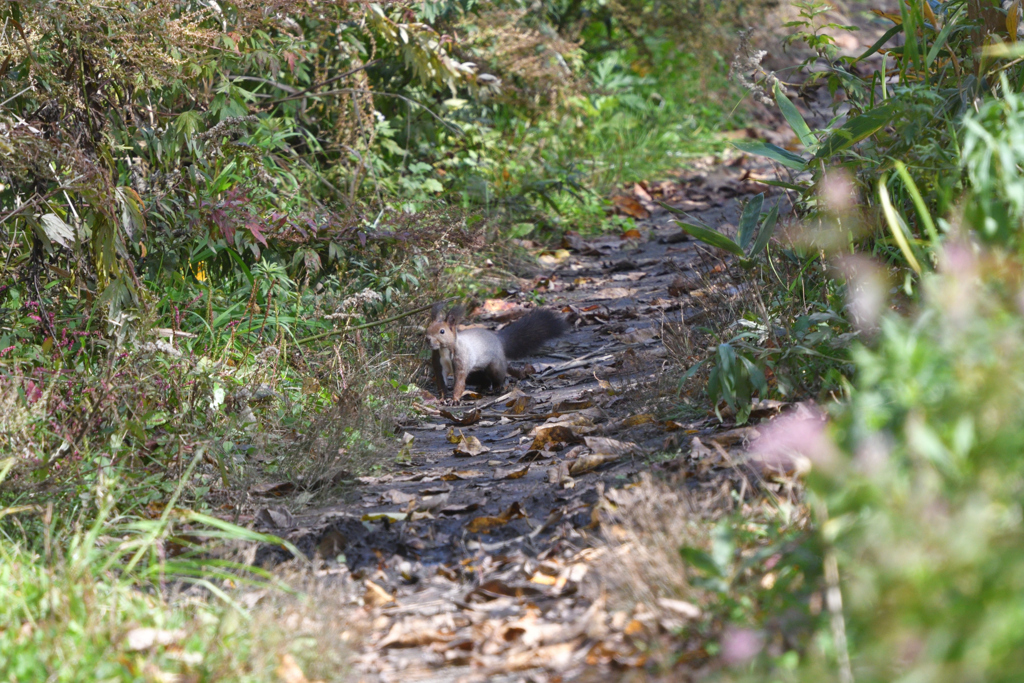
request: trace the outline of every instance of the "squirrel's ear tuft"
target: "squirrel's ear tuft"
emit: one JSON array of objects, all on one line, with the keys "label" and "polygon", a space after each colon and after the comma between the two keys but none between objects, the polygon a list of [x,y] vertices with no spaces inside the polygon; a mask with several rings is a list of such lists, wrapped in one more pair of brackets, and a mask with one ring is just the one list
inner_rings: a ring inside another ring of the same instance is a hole
[{"label": "squirrel's ear tuft", "polygon": [[433,305],[431,309],[431,322],[439,322],[443,321],[445,317],[444,308],[444,302],[438,302]]},{"label": "squirrel's ear tuft", "polygon": [[447,314],[446,320],[450,325],[455,326],[459,324],[465,315],[465,307],[461,305],[456,305]]}]

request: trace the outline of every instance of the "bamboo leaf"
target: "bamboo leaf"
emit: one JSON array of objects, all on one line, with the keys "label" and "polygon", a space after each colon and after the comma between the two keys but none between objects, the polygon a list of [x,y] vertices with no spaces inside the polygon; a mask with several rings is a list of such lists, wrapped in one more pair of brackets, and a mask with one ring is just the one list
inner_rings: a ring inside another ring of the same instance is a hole
[{"label": "bamboo leaf", "polygon": [[814,158],[825,160],[849,148],[873,134],[890,122],[896,109],[892,99],[878,107],[848,121],[840,128],[834,131],[821,145]]},{"label": "bamboo leaf", "polygon": [[766,157],[774,160],[786,167],[796,170],[803,170],[806,168],[807,160],[800,156],[772,144],[760,141],[734,141],[732,144],[739,149],[748,153]]},{"label": "bamboo leaf", "polygon": [[754,235],[757,226],[764,200],[764,194],[760,193],[751,199],[744,208],[739,222],[738,239],[739,246],[745,253]]},{"label": "bamboo leaf", "polygon": [[697,239],[710,245],[716,247],[723,249],[738,256],[744,256],[744,251],[737,243],[722,234],[710,229],[679,221],[673,221],[685,231]]},{"label": "bamboo leaf", "polygon": [[791,100],[786,96],[781,87],[779,81],[776,81],[774,85],[774,96],[782,114],[793,130],[802,144],[808,151],[813,152],[818,142],[807,124]]},{"label": "bamboo leaf", "polygon": [[779,214],[779,208],[776,203],[769,212],[762,224],[756,240],[753,246],[749,252],[749,257],[752,258],[766,248],[771,237],[774,232]]},{"label": "bamboo leaf", "polygon": [[902,24],[898,23],[892,27],[884,34],[865,52],[858,57],[857,58],[854,63],[864,60],[876,53],[887,42],[903,30]]}]

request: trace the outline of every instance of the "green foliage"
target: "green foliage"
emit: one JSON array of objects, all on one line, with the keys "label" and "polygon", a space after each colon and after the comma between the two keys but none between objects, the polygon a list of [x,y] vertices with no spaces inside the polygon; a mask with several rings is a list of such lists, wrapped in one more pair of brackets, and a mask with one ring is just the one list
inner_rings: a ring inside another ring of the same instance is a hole
[{"label": "green foliage", "polygon": [[[102,479],[81,498],[82,509],[64,526],[62,518],[31,504],[0,508],[0,663],[0,677],[4,680],[88,680],[133,681],[156,676],[184,675],[199,680],[278,681],[273,673],[287,649],[284,632],[246,614],[223,588],[232,584],[258,589],[284,587],[262,570],[221,559],[212,559],[206,549],[196,552],[203,540],[256,541],[285,546],[296,555],[298,551],[289,544],[212,518],[174,508],[184,480],[156,520],[141,518],[118,505],[118,499],[129,498],[114,480]],[[174,604],[165,597],[165,587],[177,583],[181,589],[193,584],[218,599],[213,603],[191,600],[189,606]],[[14,459],[0,460],[0,483],[12,469]],[[31,538],[25,530],[42,527],[41,533]],[[171,558],[165,550],[170,544],[177,550]]]},{"label": "green foliage", "polygon": [[[778,204],[762,215],[761,209],[764,201],[764,193],[758,193],[743,208],[736,242],[709,227],[695,225],[681,221],[674,221],[677,225],[697,239],[741,257],[741,264],[748,268],[753,266],[755,257],[765,251],[775,229],[779,214]],[[666,204],[660,203],[672,213],[684,214],[686,213]]]},{"label": "green foliage", "polygon": [[[935,680],[1013,680],[1021,670],[1019,621],[1021,597],[1018,577],[1024,566],[1024,530],[1018,516],[1024,424],[1021,369],[1024,365],[1024,323],[1001,267],[988,256],[974,257],[964,246],[955,245],[943,257],[952,265],[945,274],[925,277],[928,304],[910,321],[886,315],[873,348],[858,346],[853,354],[859,372],[848,402],[836,407],[834,437],[843,455],[835,460],[819,459],[810,488],[829,510],[820,533],[836,547],[840,562],[853,668],[857,681],[887,681],[894,671]],[[806,680],[818,680],[823,661],[808,662]]]},{"label": "green foliage", "polygon": [[716,414],[722,417],[718,405],[724,402],[736,417],[736,423],[741,424],[746,422],[750,413],[753,399],[756,395],[765,393],[767,388],[764,372],[751,359],[740,353],[729,343],[723,343],[718,346],[714,359],[715,363],[708,380],[707,391],[715,406]]},{"label": "green foliage", "polygon": [[1024,226],[1024,181],[1020,178],[1019,168],[1024,156],[1024,97],[1014,92],[1004,74],[1000,81],[1001,98],[988,100],[975,112],[971,111],[964,117],[963,163],[971,188],[965,216],[985,240],[1019,251],[1024,245],[1020,234]]}]

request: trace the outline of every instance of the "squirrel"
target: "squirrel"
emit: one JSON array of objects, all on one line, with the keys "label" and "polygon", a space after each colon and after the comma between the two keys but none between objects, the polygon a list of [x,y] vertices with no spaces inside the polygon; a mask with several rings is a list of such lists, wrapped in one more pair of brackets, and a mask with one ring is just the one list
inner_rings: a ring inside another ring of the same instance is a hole
[{"label": "squirrel", "polygon": [[508,360],[522,358],[536,351],[548,341],[564,334],[569,329],[566,320],[552,311],[541,309],[533,312],[495,333],[487,329],[471,328],[459,331],[458,326],[465,314],[464,306],[454,306],[446,315],[441,302],[432,307],[431,321],[425,334],[432,349],[432,364],[440,396],[444,400],[449,376],[454,378],[453,401],[458,402],[465,391],[467,379],[471,373],[482,372],[493,386],[501,386],[508,374]]}]

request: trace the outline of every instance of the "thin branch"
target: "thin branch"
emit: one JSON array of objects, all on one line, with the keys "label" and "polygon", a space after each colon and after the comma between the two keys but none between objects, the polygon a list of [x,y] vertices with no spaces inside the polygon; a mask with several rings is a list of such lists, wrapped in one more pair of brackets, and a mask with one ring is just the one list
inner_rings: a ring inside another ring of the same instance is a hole
[{"label": "thin branch", "polygon": [[[298,90],[287,97],[272,101],[268,105],[275,105],[280,103],[302,98],[315,89],[343,79],[378,63],[380,59],[375,59],[367,63],[321,82],[313,84],[302,90]],[[291,87],[282,87],[280,88],[287,91]],[[312,96],[322,94],[331,94],[329,93],[318,93]],[[262,79],[250,78],[250,80],[260,80]]]},{"label": "thin branch", "polygon": [[[433,307],[436,304],[432,303],[382,320],[365,323],[354,326],[349,326],[339,329],[321,333],[300,339],[296,340],[298,344],[304,344],[308,342],[351,331],[365,329],[382,325],[399,320],[412,315],[423,312]],[[446,299],[445,302],[451,299]]]}]

